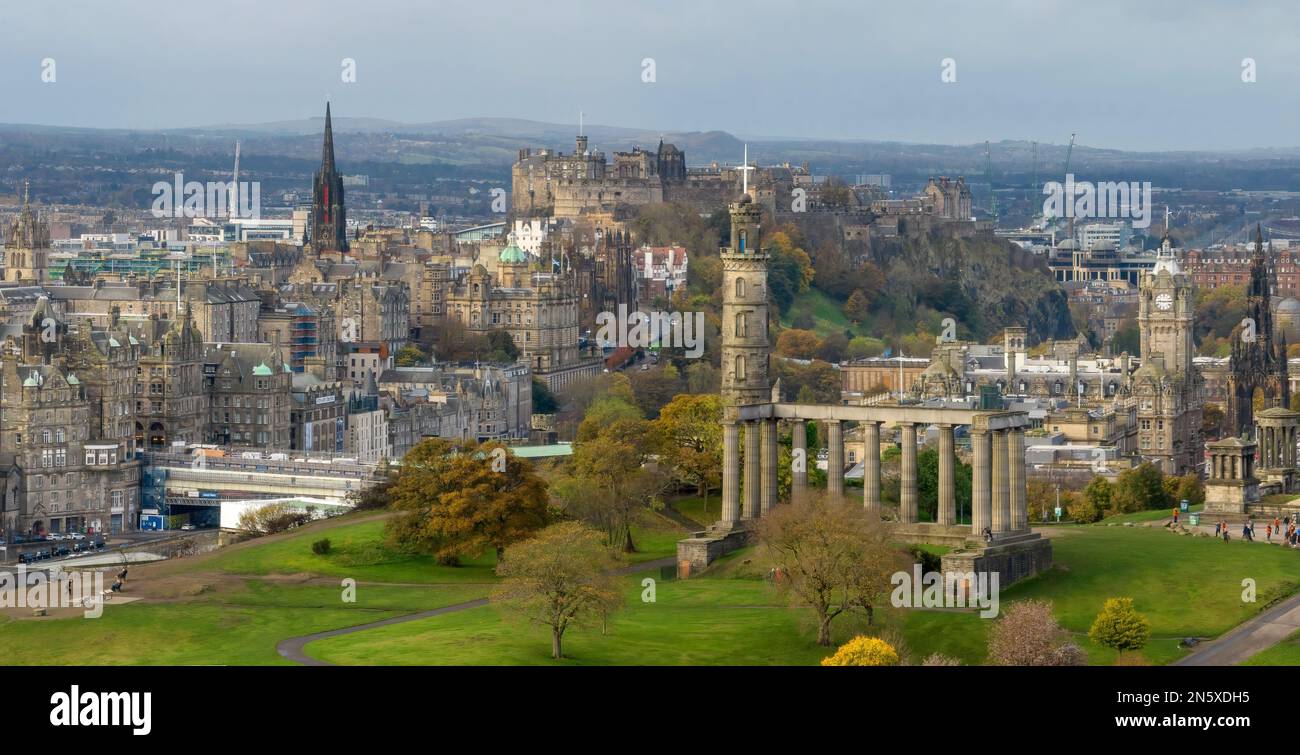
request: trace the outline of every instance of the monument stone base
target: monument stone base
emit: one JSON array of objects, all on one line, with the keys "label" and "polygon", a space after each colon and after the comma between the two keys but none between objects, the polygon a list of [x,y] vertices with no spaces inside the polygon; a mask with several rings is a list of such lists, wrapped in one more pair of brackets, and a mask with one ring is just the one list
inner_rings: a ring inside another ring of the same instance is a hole
[{"label": "monument stone base", "polygon": [[1052,548],[1050,540],[1037,533],[1027,532],[996,539],[990,544],[978,542],[963,549],[951,551],[941,557],[942,573],[998,573],[1000,589],[1048,570],[1052,564]]},{"label": "monument stone base", "polygon": [[694,533],[690,537],[677,542],[677,574],[679,578],[686,578],[704,569],[716,559],[726,554],[744,547],[752,542],[754,535],[752,523],[746,520],[734,523],[719,522],[707,530]]}]

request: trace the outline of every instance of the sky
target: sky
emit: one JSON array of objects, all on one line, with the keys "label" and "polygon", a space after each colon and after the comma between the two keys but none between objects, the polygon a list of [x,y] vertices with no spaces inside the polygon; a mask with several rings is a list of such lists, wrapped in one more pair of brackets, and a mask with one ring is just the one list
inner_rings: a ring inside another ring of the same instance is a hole
[{"label": "sky", "polygon": [[[172,128],[318,117],[329,98],[336,116],[379,118],[411,123],[468,117],[499,116],[574,123],[582,110],[590,123],[671,131],[724,130],[740,136],[886,140],[947,144],[1019,139],[1065,144],[1073,132],[1084,146],[1143,150],[1300,147],[1300,9],[1286,1],[1250,2],[1095,0],[905,1],[847,0],[472,0],[225,0],[205,3],[174,0],[62,0],[0,3],[0,122],[120,128]],[[355,61],[355,81],[343,82],[344,59]],[[1247,57],[1253,60],[1254,82],[1242,81]]]}]

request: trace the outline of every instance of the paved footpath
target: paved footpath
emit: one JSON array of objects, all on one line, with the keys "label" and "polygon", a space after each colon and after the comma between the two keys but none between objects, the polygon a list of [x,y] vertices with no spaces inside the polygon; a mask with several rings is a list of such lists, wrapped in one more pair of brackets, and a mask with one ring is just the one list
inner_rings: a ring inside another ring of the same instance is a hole
[{"label": "paved footpath", "polygon": [[[421,612],[391,618],[379,621],[285,639],[277,643],[276,649],[280,656],[303,665],[314,666],[331,666],[335,664],[309,656],[304,649],[307,644],[318,640],[350,634],[371,629],[454,613],[487,605],[489,601],[484,598],[474,600]],[[674,556],[635,564],[617,569],[610,573],[616,575],[627,575],[677,564]]]},{"label": "paved footpath", "polygon": [[1194,666],[1226,666],[1235,665],[1276,644],[1300,629],[1300,595],[1295,595],[1216,639],[1199,645],[1188,655],[1176,661],[1171,665]]}]

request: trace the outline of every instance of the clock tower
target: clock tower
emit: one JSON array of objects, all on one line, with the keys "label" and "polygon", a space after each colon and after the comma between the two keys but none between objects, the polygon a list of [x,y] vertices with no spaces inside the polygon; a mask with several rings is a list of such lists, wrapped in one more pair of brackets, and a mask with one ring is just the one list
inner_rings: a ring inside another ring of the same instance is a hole
[{"label": "clock tower", "polygon": [[1192,368],[1193,350],[1194,289],[1191,278],[1180,270],[1167,233],[1156,256],[1157,260],[1152,271],[1141,276],[1139,298],[1140,355],[1144,361],[1151,355],[1162,354],[1167,369],[1186,372]]},{"label": "clock tower", "polygon": [[1180,475],[1197,470],[1201,448],[1201,431],[1203,379],[1193,361],[1194,286],[1190,276],[1181,272],[1167,229],[1153,270],[1141,276],[1139,287],[1140,368],[1132,375],[1131,395],[1137,403],[1138,453],[1142,460],[1155,462],[1165,474]]}]

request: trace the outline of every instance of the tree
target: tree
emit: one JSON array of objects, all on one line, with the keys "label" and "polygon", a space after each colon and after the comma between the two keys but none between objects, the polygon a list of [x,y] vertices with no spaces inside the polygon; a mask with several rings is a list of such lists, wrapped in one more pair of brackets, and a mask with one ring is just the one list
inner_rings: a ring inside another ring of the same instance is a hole
[{"label": "tree", "polygon": [[654,424],[662,462],[669,468],[674,478],[681,483],[695,486],[698,495],[704,499],[706,512],[709,489],[720,483],[722,460],[722,433],[721,422],[723,411],[721,397],[716,394],[697,395],[681,393],[662,409]]},{"label": "tree", "polygon": [[860,288],[854,290],[846,302],[843,307],[843,312],[849,320],[860,323],[869,316],[869,301],[865,293]]},{"label": "tree", "polygon": [[395,364],[399,367],[414,367],[424,364],[427,356],[419,347],[413,344],[409,344],[399,350],[395,356]]},{"label": "tree", "polygon": [[405,550],[434,554],[443,563],[456,563],[460,558],[477,556],[491,546],[500,559],[506,546],[527,537],[550,521],[546,485],[528,465],[499,443],[457,444],[433,437],[420,442],[404,457],[402,471],[392,489],[392,508],[398,512],[387,524],[390,539]]},{"label": "tree", "polygon": [[659,505],[667,480],[658,467],[645,464],[653,449],[651,423],[638,417],[621,416],[609,421],[598,421],[589,416],[580,427],[570,467],[570,475],[556,491],[557,498],[569,514],[603,530],[610,546],[628,552],[636,551],[631,529],[641,512]]},{"label": "tree", "polygon": [[240,513],[238,523],[240,529],[259,536],[278,533],[306,523],[310,520],[310,515],[293,509],[282,503],[273,503],[247,509]]},{"label": "tree", "polygon": [[831,645],[831,623],[844,613],[862,613],[871,623],[878,599],[889,590],[891,575],[909,564],[909,559],[892,544],[889,527],[857,506],[830,503],[823,496],[810,493],[806,501],[777,507],[760,519],[757,527],[758,541],[780,575],[777,584],[793,605],[810,609],[815,615],[818,628],[818,644],[824,647]]},{"label": "tree", "polygon": [[778,337],[776,345],[776,352],[783,356],[807,359],[814,357],[821,345],[821,341],[813,331],[789,328],[782,331]]},{"label": "tree", "polygon": [[988,658],[993,665],[1010,666],[1049,666],[1078,665],[1082,655],[1080,649],[1069,640],[1068,635],[1059,625],[1053,615],[1051,603],[1037,600],[1027,600],[1013,603],[989,631]]},{"label": "tree", "polygon": [[555,396],[549,389],[544,382],[535,378],[532,381],[532,411],[536,414],[552,414],[556,412],[558,408],[558,403]]},{"label": "tree", "polygon": [[1130,513],[1135,511],[1165,508],[1170,504],[1164,487],[1163,474],[1159,468],[1152,463],[1146,462],[1133,468],[1125,470],[1119,474],[1115,483],[1111,503],[1111,510],[1115,513]]},{"label": "tree", "polygon": [[538,531],[534,537],[510,546],[507,557],[496,568],[502,582],[492,593],[491,600],[504,606],[532,623],[549,627],[552,640],[552,658],[563,658],[562,641],[567,629],[591,619],[603,620],[621,604],[622,596],[617,580],[609,574],[616,563],[597,532],[579,522],[562,522]]},{"label": "tree", "polygon": [[900,662],[899,655],[890,644],[878,638],[859,635],[840,646],[834,654],[822,659],[820,666],[897,666]]},{"label": "tree", "polygon": [[1113,487],[1110,482],[1098,474],[1089,483],[1084,489],[1082,499],[1087,503],[1091,510],[1087,512],[1088,516],[1080,517],[1086,513],[1081,508],[1077,511],[1072,510],[1072,517],[1081,522],[1088,522],[1095,521],[1111,508],[1111,504],[1114,493]]},{"label": "tree", "polygon": [[1089,637],[1098,644],[1115,649],[1120,653],[1143,648],[1149,639],[1150,629],[1148,620],[1134,609],[1132,598],[1110,598],[1105,603],[1101,611],[1095,619],[1089,631]]}]

